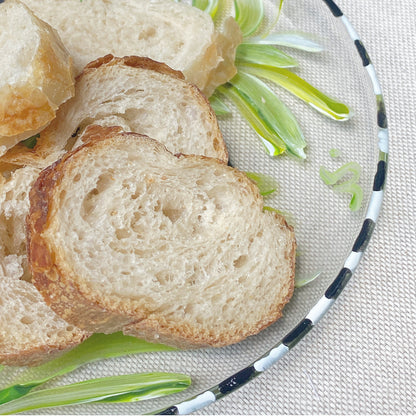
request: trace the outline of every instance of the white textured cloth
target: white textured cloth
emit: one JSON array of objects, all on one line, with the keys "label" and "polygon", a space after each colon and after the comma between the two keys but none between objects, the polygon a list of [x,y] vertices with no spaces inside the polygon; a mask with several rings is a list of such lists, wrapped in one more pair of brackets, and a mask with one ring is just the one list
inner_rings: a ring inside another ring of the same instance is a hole
[{"label": "white textured cloth", "polygon": [[416,60],[415,27],[416,3],[412,0],[393,2],[386,0],[336,0],[338,5],[357,31],[376,69],[384,94],[390,131],[390,154],[386,196],[377,226],[361,265],[333,307],[314,330],[285,358],[261,376],[228,397],[200,412],[204,414],[416,414],[416,259],[416,157],[415,142],[416,120],[415,116],[416,100]]},{"label": "white textured cloth", "polygon": [[[344,291],[324,318],[296,347],[277,364],[236,392],[202,410],[196,414],[252,415],[287,414],[416,414],[416,277],[416,217],[416,153],[415,149],[416,67],[415,25],[416,3],[412,0],[393,2],[385,0],[336,0],[338,5],[351,22],[365,46],[376,69],[384,94],[390,131],[390,156],[385,200],[373,237],[360,265]],[[66,383],[94,377],[138,371],[175,371],[189,373],[193,377],[194,393],[212,386],[256,359],[271,346],[270,340],[278,340],[304,316],[296,310],[307,311],[322,294],[339,269],[338,260],[347,254],[353,241],[343,241],[343,234],[361,223],[362,218],[354,217],[347,209],[341,213],[332,192],[320,193],[324,186],[317,180],[311,189],[302,188],[302,181],[319,168],[319,160],[314,157],[317,146],[311,143],[308,162],[300,166],[285,158],[272,166],[278,174],[281,168],[291,176],[294,188],[282,187],[278,200],[289,212],[295,198],[305,197],[304,210],[296,213],[301,247],[300,263],[313,248],[323,260],[329,245],[332,251],[328,259],[329,273],[308,289],[311,297],[299,296],[289,304],[286,315],[277,326],[265,330],[260,335],[235,346],[217,350],[190,351],[157,355],[148,354],[139,359],[128,357],[108,361],[105,366],[91,365],[57,382]],[[136,414],[164,406],[138,407],[134,404],[118,405],[96,405],[44,410],[37,413],[62,414]],[[333,87],[343,75],[351,85],[363,86],[348,70],[344,57],[335,63],[335,68],[345,67],[345,74],[340,75],[327,68],[332,62],[312,60],[311,66],[321,65],[322,72],[310,71],[313,83]],[[306,110],[300,117],[310,137],[325,137],[325,152],[339,143],[339,135],[331,136],[335,124],[320,120]],[[253,148],[241,142],[230,143],[231,160],[245,170],[257,170],[258,166],[255,161],[265,156],[261,145]],[[357,132],[367,138],[368,127],[359,127],[367,116],[365,102],[355,98],[355,91],[345,91],[346,99],[357,110],[352,123],[342,128],[345,140],[354,139]],[[322,223],[301,220],[308,217],[309,204],[314,209],[329,210],[322,217]],[[349,157],[365,165],[365,153],[349,144]],[[232,124],[230,129],[236,137],[245,136],[247,132]],[[311,271],[315,268],[314,258],[308,258],[301,267]],[[364,172],[368,194],[374,171]],[[332,227],[338,231],[328,235],[326,225],[328,218],[334,219]],[[319,1],[308,0],[303,3],[311,7]],[[329,214],[331,208],[337,214],[336,219]],[[299,10],[305,17],[310,10]],[[307,238],[312,235],[322,237],[312,240]],[[171,404],[176,400],[170,399],[164,404]],[[286,0],[289,8],[292,0]],[[340,207],[346,202],[340,199]],[[370,153],[370,145],[365,150]]]}]

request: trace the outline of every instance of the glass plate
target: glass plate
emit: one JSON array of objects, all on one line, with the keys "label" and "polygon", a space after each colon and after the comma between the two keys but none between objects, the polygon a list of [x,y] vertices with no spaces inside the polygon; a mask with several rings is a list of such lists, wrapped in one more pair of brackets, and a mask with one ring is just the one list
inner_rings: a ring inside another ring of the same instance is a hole
[{"label": "glass plate", "polygon": [[[139,414],[162,411],[168,414],[189,413],[205,406],[232,392],[266,370],[287,353],[314,327],[336,299],[354,272],[368,244],[378,216],[382,200],[387,167],[388,135],[383,97],[373,66],[357,34],[335,3],[330,0],[286,0],[283,13],[276,31],[295,30],[315,34],[326,46],[322,53],[312,54],[291,49],[287,51],[299,60],[301,66],[295,72],[329,95],[347,103],[355,115],[348,122],[337,122],[324,117],[283,90],[275,88],[278,95],[291,108],[302,128],[308,144],[306,161],[299,161],[287,156],[272,158],[267,156],[260,141],[236,111],[230,117],[219,120],[229,151],[231,164],[240,170],[264,173],[276,178],[279,184],[279,191],[266,199],[265,204],[286,212],[293,218],[298,243],[297,276],[307,277],[321,271],[320,276],[310,284],[296,290],[281,319],[260,333],[238,344],[224,348],[145,354],[108,360],[88,365],[52,383],[48,383],[48,387],[99,377],[136,372],[164,371],[181,372],[191,375],[193,383],[190,389],[177,395],[140,403],[118,404],[93,404],[59,408],[59,414]],[[349,211],[349,195],[335,192],[323,183],[319,176],[320,165],[332,171],[350,161],[356,161],[362,166],[362,173],[359,182],[365,192],[362,208],[356,212]],[[34,414],[56,414],[57,408],[30,412]],[[330,149],[339,149],[341,155],[334,160],[329,154]],[[7,378],[7,369],[1,375]]]}]

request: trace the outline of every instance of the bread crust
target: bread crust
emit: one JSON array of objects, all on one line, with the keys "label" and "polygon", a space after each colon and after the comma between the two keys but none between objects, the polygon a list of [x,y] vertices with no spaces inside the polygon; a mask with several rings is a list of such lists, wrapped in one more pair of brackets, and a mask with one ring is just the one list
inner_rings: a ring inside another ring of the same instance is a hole
[{"label": "bread crust", "polygon": [[0,89],[0,156],[9,148],[21,141],[38,133],[48,125],[55,117],[58,107],[74,95],[74,86],[75,80],[72,59],[62,43],[56,31],[50,26],[36,17],[23,3],[13,0],[8,0],[3,7],[22,7],[32,21],[33,29],[39,37],[39,44],[34,57],[30,64],[32,68],[24,68],[30,72],[25,79],[21,79],[17,82],[7,83]]},{"label": "bread crust", "polygon": [[96,135],[99,130],[99,126],[91,126],[89,137],[85,145],[69,153],[42,172],[30,191],[30,198],[31,204],[26,226],[27,232],[28,256],[33,278],[33,283],[43,297],[45,301],[58,316],[84,330],[94,322],[94,332],[112,333],[122,326],[133,321],[131,318],[109,312],[101,306],[99,300],[89,300],[80,286],[71,277],[71,272],[55,263],[54,253],[50,251],[47,241],[42,237],[43,231],[49,226],[50,214],[49,210],[54,198],[54,188],[61,180],[68,160],[85,147],[90,147],[97,141],[105,140],[112,135],[122,131],[119,127],[107,128],[108,135]]},{"label": "bread crust", "polygon": [[[32,189],[30,194],[31,204],[30,213],[27,220],[27,231],[30,262],[35,285],[51,308],[65,320],[85,330],[108,333],[120,330],[127,334],[146,339],[152,342],[160,342],[182,348],[219,347],[238,342],[250,335],[254,335],[281,317],[283,308],[292,296],[294,285],[295,253],[296,245],[293,230],[278,213],[266,213],[274,216],[279,227],[288,233],[291,245],[285,249],[285,257],[289,265],[290,276],[286,276],[282,290],[285,295],[276,294],[277,300],[261,319],[253,324],[238,328],[228,333],[217,333],[215,329],[196,330],[189,323],[168,321],[156,311],[148,310],[144,301],[137,305],[133,302],[126,306],[114,295],[101,295],[76,278],[70,264],[60,260],[60,248],[50,240],[53,234],[51,222],[58,205],[57,189],[65,174],[70,173],[70,165],[79,153],[93,152],[95,147],[101,142],[110,149],[114,136],[139,135],[132,133],[125,133],[119,128],[104,128],[97,126],[89,126],[86,133],[87,139],[84,145],[67,154],[59,161],[42,172]],[[235,171],[236,179],[262,206],[262,200],[257,188],[242,172]],[[208,160],[215,165],[219,161],[201,156],[190,156],[178,155],[177,158],[196,158],[200,160]],[[163,146],[145,136],[139,136],[144,140],[153,142],[157,148]]]},{"label": "bread crust", "polygon": [[[1,159],[4,162],[19,165],[25,165],[41,167],[46,167],[61,157],[66,147],[70,137],[56,137],[61,124],[65,122],[65,110],[71,105],[71,101],[62,107],[58,113],[57,118],[54,122],[41,132],[40,137],[34,149],[30,149],[21,144],[9,150]],[[184,75],[179,71],[174,70],[164,63],[158,62],[146,57],[133,56],[117,57],[109,54],[88,64],[84,69],[76,78],[76,84],[80,83],[82,79],[91,75],[98,69],[102,67],[129,66],[135,68],[153,71],[184,81]],[[215,113],[211,107],[209,101],[202,93],[197,86],[188,83],[187,85],[197,105],[205,109],[205,116],[210,126],[212,126],[211,134],[213,147],[217,154],[217,158],[226,163],[228,162],[228,151],[217,121]]]},{"label": "bread crust", "polygon": [[26,348],[15,348],[11,345],[7,345],[0,353],[0,364],[11,366],[19,366],[17,367],[26,366],[37,366],[60,356],[78,345],[90,336],[87,332],[78,331],[78,333],[73,336],[70,342],[42,345],[38,346],[26,345]]}]

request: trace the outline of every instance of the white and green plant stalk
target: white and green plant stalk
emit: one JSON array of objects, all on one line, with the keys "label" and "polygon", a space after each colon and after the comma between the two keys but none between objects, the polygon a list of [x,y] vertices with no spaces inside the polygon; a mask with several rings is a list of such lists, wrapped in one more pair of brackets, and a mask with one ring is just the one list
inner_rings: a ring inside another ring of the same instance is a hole
[{"label": "white and green plant stalk", "polygon": [[27,370],[22,374],[10,385],[0,391],[0,404],[6,403],[28,394],[33,389],[56,377],[61,376],[75,370],[85,364],[100,360],[132,354],[161,351],[170,351],[175,349],[161,344],[153,344],[137,338],[124,335],[120,332],[108,335],[100,334],[93,335],[77,347],[61,356],[51,361],[36,368],[35,377],[31,369]]},{"label": "white and green plant stalk", "polygon": [[183,374],[157,372],[116,376],[94,379],[59,387],[31,392],[25,396],[0,406],[0,414],[12,414],[35,409],[68,405],[97,402],[118,403],[142,401],[168,395],[182,391],[190,386],[191,380],[189,377]]}]

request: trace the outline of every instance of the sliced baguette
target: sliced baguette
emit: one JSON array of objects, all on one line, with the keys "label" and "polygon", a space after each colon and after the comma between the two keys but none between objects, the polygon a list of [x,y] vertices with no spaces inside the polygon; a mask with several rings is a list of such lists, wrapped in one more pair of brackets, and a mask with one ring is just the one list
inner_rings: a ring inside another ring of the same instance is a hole
[{"label": "sliced baguette", "polygon": [[164,64],[156,62],[148,58],[134,57],[115,58],[110,54],[89,64],[77,79],[75,96],[60,109],[55,120],[40,135],[37,146],[33,150],[22,146],[16,146],[2,160],[14,163],[45,167],[54,162],[67,150],[82,143],[82,133],[89,124],[98,124],[104,126],[121,126],[126,130],[148,135],[162,142],[173,153],[199,154],[218,158],[226,163],[228,159],[227,149],[221,134],[215,114],[206,99],[197,87],[183,80],[183,75]]},{"label": "sliced baguette", "polygon": [[0,4],[0,150],[0,156],[17,143],[36,134],[48,125],[55,116],[57,108],[74,94],[74,75],[72,65],[72,60],[56,32],[46,23],[37,18],[24,4],[16,0],[7,0],[4,4]]},{"label": "sliced baguette", "polygon": [[[188,81],[195,84],[207,94],[217,86],[229,80],[237,72],[234,65],[235,51],[242,38],[238,25],[232,18],[226,25],[229,29],[232,25],[233,31],[225,30],[223,34],[216,32],[211,17],[198,9],[184,3],[167,0],[90,0],[86,1],[74,0],[24,0],[27,5],[40,17],[56,29],[73,57],[77,73],[81,72],[88,63],[107,54],[112,54],[116,56],[135,55],[144,56],[165,63],[176,70],[182,71]],[[229,38],[231,42],[224,42],[223,36]]]},{"label": "sliced baguette", "polygon": [[63,352],[79,344],[88,335],[83,331],[75,328],[61,319],[48,307],[39,293],[30,281],[31,277],[28,267],[26,245],[25,220],[29,210],[29,190],[39,173],[37,169],[26,167],[7,174],[1,175],[0,194],[0,284],[2,289],[0,301],[0,363],[13,366],[35,365],[50,359]]},{"label": "sliced baguette", "polygon": [[293,231],[279,214],[263,210],[263,201],[256,186],[244,174],[214,159],[200,156],[175,156],[157,141],[132,133],[123,133],[121,129],[90,126],[85,133],[86,143],[43,171],[30,193],[31,206],[28,221],[29,257],[36,286],[52,309],[66,320],[86,330],[109,333],[120,330],[128,334],[183,348],[229,345],[255,334],[278,319],[294,290],[295,240]]}]

